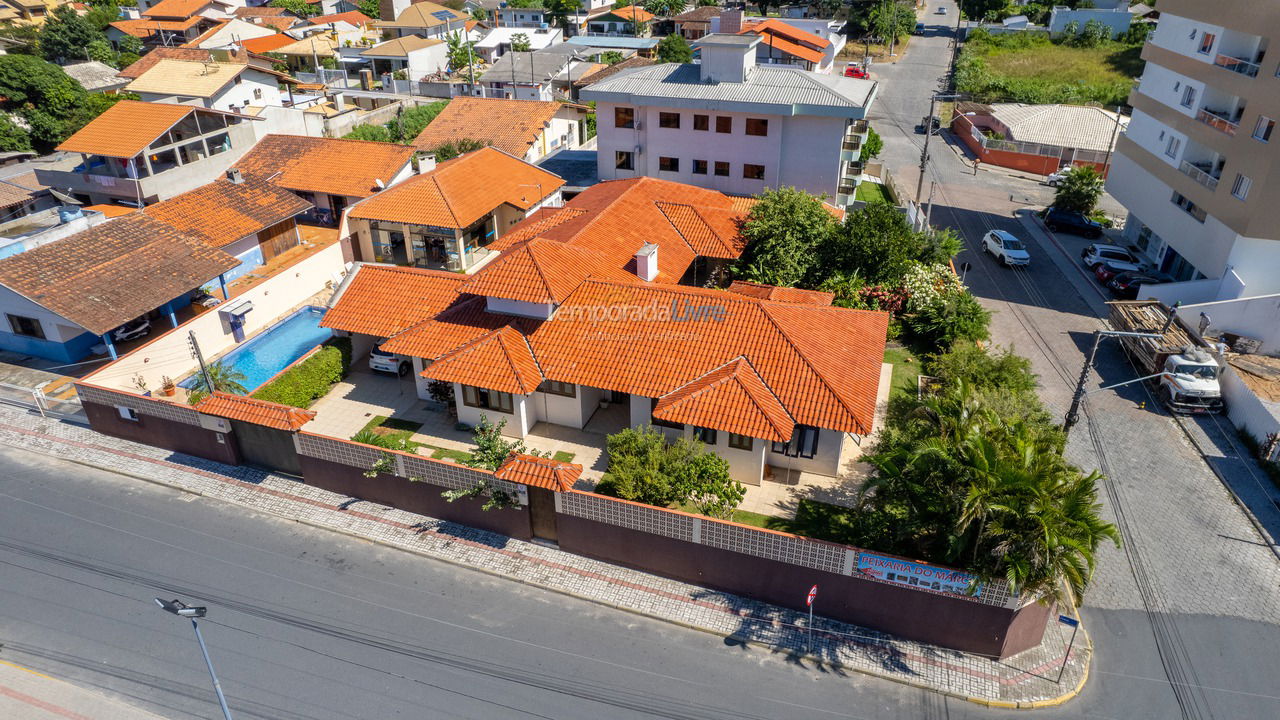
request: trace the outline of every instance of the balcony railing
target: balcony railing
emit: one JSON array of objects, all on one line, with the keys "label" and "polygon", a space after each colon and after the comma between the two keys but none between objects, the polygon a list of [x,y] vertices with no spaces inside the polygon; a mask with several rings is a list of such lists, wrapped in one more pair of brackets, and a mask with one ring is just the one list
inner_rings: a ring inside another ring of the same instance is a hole
[{"label": "balcony railing", "polygon": [[1221,54],[1215,56],[1214,64],[1239,74],[1245,75],[1249,77],[1256,77],[1260,68],[1258,64],[1243,59]]},{"label": "balcony railing", "polygon": [[1196,119],[1226,134],[1234,136],[1238,128],[1238,123],[1233,122],[1222,116],[1214,112],[1207,109],[1201,109],[1197,114]]},{"label": "balcony railing", "polygon": [[846,164],[842,173],[842,178],[849,180],[855,179],[863,173],[863,163],[856,161],[851,161]]},{"label": "balcony railing", "polygon": [[847,139],[842,142],[842,151],[859,151],[861,147],[861,143],[860,138],[854,137],[851,139]]},{"label": "balcony railing", "polygon": [[1184,160],[1179,169],[1198,183],[1212,190],[1216,190],[1219,182],[1219,178],[1214,176],[1204,169]]},{"label": "balcony railing", "polygon": [[849,133],[857,135],[860,135],[868,132],[869,128],[868,122],[865,120],[857,120],[849,127]]}]

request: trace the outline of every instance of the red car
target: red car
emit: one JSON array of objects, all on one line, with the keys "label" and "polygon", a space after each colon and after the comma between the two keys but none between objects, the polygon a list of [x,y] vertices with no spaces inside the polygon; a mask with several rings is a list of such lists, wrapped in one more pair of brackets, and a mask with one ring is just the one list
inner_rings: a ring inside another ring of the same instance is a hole
[{"label": "red car", "polygon": [[1131,272],[1126,268],[1120,268],[1104,262],[1097,264],[1094,269],[1095,275],[1099,281],[1105,286],[1113,278],[1120,273]]},{"label": "red car", "polygon": [[844,76],[847,77],[859,79],[865,79],[868,75],[858,62],[848,62],[844,71]]}]

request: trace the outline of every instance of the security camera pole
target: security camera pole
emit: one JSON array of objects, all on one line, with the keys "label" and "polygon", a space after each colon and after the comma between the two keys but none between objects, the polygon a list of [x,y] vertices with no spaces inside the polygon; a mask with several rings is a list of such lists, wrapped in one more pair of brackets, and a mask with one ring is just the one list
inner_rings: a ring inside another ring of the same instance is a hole
[{"label": "security camera pole", "polygon": [[155,598],[156,604],[165,610],[180,617],[190,618],[197,639],[203,656],[211,676],[213,686],[223,715],[226,720],[232,720],[225,698],[197,623],[196,619],[205,616],[208,610],[204,607],[191,607],[179,600],[165,601],[159,598]]}]

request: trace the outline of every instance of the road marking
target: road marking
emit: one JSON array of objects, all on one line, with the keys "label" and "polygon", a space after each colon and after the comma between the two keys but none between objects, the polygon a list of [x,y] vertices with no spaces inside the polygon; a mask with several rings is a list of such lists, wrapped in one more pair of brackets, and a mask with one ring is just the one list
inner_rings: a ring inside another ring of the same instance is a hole
[{"label": "road marking", "polygon": [[71,720],[94,720],[89,717],[25,694],[0,684],[0,695],[6,696],[25,704]]}]

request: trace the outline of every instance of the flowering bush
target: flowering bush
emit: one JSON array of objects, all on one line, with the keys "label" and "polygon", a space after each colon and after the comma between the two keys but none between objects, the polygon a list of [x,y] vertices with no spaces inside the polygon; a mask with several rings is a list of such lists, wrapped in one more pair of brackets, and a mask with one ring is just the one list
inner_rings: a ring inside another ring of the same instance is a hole
[{"label": "flowering bush", "polygon": [[948,266],[940,264],[929,265],[919,264],[910,268],[903,277],[903,290],[907,296],[907,305],[910,310],[918,312],[936,307],[944,302],[952,294],[965,291],[964,286]]}]

